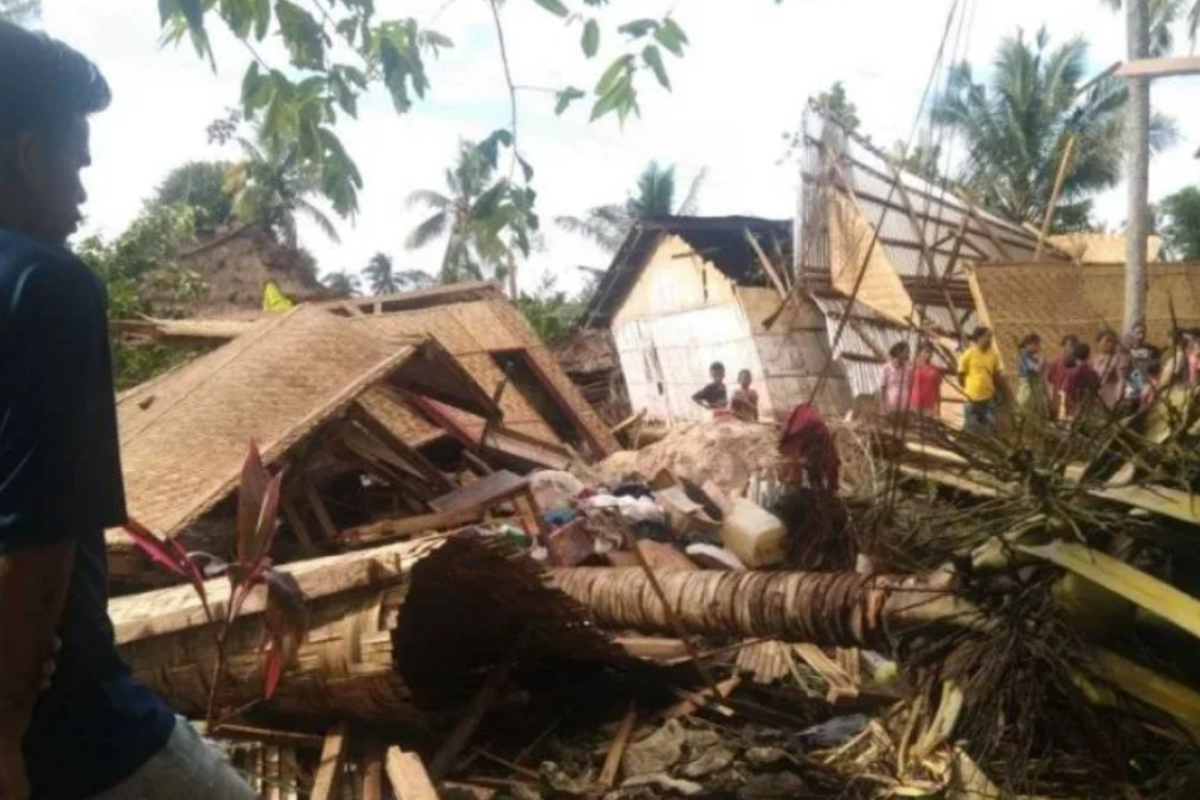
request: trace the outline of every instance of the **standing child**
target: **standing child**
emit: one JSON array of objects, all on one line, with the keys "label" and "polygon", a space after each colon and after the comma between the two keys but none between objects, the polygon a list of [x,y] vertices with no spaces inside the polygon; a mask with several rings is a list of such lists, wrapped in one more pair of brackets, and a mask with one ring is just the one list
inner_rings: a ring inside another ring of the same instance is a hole
[{"label": "standing child", "polygon": [[926,341],[920,344],[917,353],[917,361],[913,371],[909,406],[912,411],[923,417],[937,417],[940,412],[940,393],[943,374],[941,369],[933,364],[934,348],[930,342]]},{"label": "standing child", "polygon": [[757,392],[751,387],[752,379],[751,372],[747,369],[742,369],[738,375],[739,388],[735,390],[730,406],[735,417],[743,420],[757,422],[759,419],[758,398]]},{"label": "standing child", "polygon": [[1077,343],[1075,350],[1073,362],[1063,383],[1063,399],[1062,420],[1073,420],[1094,401],[1098,398],[1101,387],[1101,377],[1090,364],[1090,347],[1085,343]]},{"label": "standing child", "polygon": [[911,385],[910,348],[906,342],[898,342],[889,349],[889,360],[883,368],[881,391],[885,412],[889,414],[902,413],[907,409]]},{"label": "standing child", "polygon": [[1192,331],[1188,345],[1188,354],[1187,358],[1188,366],[1188,386],[1194,388],[1200,385],[1200,332]]},{"label": "standing child", "polygon": [[1044,386],[1045,363],[1041,353],[1041,340],[1038,334],[1030,333],[1021,341],[1017,361],[1018,385],[1016,399],[1017,413],[1026,418],[1045,418],[1047,414],[1046,392]]},{"label": "standing child", "polygon": [[725,366],[720,362],[713,362],[710,366],[710,374],[711,382],[693,395],[692,400],[705,409],[718,410],[727,408],[728,404],[727,388],[724,383],[725,377]]}]

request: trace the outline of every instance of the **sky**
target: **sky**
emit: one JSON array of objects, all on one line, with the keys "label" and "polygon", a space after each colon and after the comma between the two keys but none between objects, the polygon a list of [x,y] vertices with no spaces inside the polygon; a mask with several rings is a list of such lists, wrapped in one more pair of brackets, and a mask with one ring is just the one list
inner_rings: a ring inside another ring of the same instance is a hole
[{"label": "sky", "polygon": [[[577,288],[585,277],[579,266],[607,267],[608,256],[554,226],[552,219],[624,199],[648,161],[675,164],[683,186],[702,169],[708,170],[700,198],[700,214],[791,218],[796,207],[797,167],[785,161],[783,135],[798,128],[805,101],[839,79],[858,108],[863,132],[884,145],[910,137],[952,0],[611,0],[599,57],[588,61],[579,49],[579,26],[569,29],[530,0],[507,0],[502,10],[515,83],[535,87],[592,86],[603,68],[623,50],[612,23],[672,12],[692,42],[683,60],[668,57],[673,91],[642,80],[641,115],[622,126],[612,117],[590,124],[585,102],[558,118],[551,94],[527,90],[518,97],[521,149],[533,166],[544,240],[519,273],[522,289],[533,289],[548,275],[563,289]],[[157,8],[150,0],[43,0],[43,28],[96,60],[114,89],[114,104],[93,121],[93,166],[84,177],[89,194],[85,234],[118,235],[169,170],[190,160],[237,156],[206,144],[205,127],[239,102],[240,81],[252,55],[229,35],[215,35],[216,72],[189,47],[160,49]],[[405,250],[404,236],[430,212],[406,207],[405,199],[414,189],[440,189],[460,139],[478,140],[509,122],[509,104],[490,14],[485,0],[376,0],[381,17],[411,17],[449,36],[456,45],[428,66],[433,89],[409,114],[399,116],[381,89],[362,99],[358,120],[343,120],[337,128],[366,181],[355,220],[339,220],[340,245],[304,225],[300,237],[325,271],[360,270],[377,251],[392,255],[399,268],[437,272],[442,249]],[[1124,56],[1124,19],[1093,0],[975,0],[960,49],[977,68],[987,68],[1002,37],[1046,26],[1055,42],[1082,35],[1091,43],[1089,59],[1096,74]],[[1160,80],[1153,88],[1153,103],[1176,118],[1184,137],[1179,146],[1151,162],[1151,200],[1200,181],[1200,77]],[[1124,186],[1099,198],[1096,216],[1112,228],[1125,219]],[[259,53],[270,62],[284,64],[281,48],[268,41]]]}]

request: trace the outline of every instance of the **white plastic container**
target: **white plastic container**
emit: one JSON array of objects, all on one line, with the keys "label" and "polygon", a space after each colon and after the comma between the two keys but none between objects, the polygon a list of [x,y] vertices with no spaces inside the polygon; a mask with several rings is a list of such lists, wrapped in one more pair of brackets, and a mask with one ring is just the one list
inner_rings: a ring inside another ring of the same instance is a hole
[{"label": "white plastic container", "polygon": [[752,569],[780,564],[786,556],[786,531],[782,522],[776,517],[751,501],[743,498],[734,498],[727,509],[721,532],[724,547],[731,552],[747,567]]}]

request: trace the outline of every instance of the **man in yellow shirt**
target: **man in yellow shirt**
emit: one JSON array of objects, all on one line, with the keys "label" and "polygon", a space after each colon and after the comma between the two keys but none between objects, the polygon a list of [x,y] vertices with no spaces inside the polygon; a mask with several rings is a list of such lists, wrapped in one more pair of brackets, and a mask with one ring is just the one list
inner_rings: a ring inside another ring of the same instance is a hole
[{"label": "man in yellow shirt", "polygon": [[996,427],[998,393],[1001,385],[1000,360],[995,348],[991,331],[980,326],[971,335],[972,345],[959,357],[958,374],[967,402],[965,408],[965,429],[977,433],[992,433]]}]

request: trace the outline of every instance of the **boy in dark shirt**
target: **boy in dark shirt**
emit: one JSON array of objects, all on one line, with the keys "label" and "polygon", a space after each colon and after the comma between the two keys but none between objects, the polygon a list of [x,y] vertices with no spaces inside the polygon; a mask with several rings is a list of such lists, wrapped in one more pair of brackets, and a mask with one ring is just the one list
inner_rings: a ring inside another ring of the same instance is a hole
[{"label": "boy in dark shirt", "polygon": [[[63,44],[0,21],[0,697],[0,797],[4,800],[218,800],[250,800],[255,793],[186,722],[179,722],[160,699],[135,681],[117,651],[108,610],[105,528],[122,525],[126,518],[103,285],[64,245],[81,220],[79,209],[85,198],[79,172],[90,163],[88,116],[107,107],[110,89],[93,64]],[[55,637],[62,639],[53,679],[39,695],[42,665],[52,655]]]},{"label": "boy in dark shirt", "polygon": [[724,383],[725,375],[725,366],[720,362],[713,362],[710,367],[711,382],[702,389],[694,394],[692,398],[694,402],[707,409],[713,410],[726,408],[728,404],[727,388]]}]

